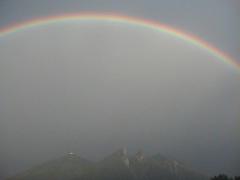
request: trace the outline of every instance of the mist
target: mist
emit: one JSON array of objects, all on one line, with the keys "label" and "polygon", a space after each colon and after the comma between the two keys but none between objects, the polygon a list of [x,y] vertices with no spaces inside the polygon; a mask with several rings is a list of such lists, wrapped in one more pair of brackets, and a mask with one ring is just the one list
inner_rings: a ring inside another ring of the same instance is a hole
[{"label": "mist", "polygon": [[79,22],[59,23],[26,29],[4,37],[0,38],[0,115],[0,140],[1,144],[0,157],[0,164],[1,174],[13,174],[50,159],[72,152],[93,160],[99,160],[118,148],[125,147],[132,153],[139,149],[150,155],[159,152],[180,160],[207,174],[214,174],[222,172],[233,174],[239,173],[239,152],[240,148],[239,139],[240,76],[232,68],[206,51],[167,34],[142,28],[132,25],[94,21],[88,22]]}]

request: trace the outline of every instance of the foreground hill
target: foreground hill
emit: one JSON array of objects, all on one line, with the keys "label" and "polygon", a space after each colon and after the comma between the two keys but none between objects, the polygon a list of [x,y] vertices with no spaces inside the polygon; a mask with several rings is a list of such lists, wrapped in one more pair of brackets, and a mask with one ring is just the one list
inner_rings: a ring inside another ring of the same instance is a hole
[{"label": "foreground hill", "polygon": [[159,154],[154,156],[149,157],[145,157],[142,152],[138,152],[133,156],[128,157],[126,149],[121,149],[108,156],[99,162],[93,163],[76,155],[71,153],[63,157],[56,160],[50,161],[43,164],[35,167],[27,171],[13,177],[9,178],[9,180],[43,180],[47,179],[56,180],[160,180],[207,180],[207,177],[190,169],[186,167],[181,163],[177,161],[165,158],[165,157]]}]

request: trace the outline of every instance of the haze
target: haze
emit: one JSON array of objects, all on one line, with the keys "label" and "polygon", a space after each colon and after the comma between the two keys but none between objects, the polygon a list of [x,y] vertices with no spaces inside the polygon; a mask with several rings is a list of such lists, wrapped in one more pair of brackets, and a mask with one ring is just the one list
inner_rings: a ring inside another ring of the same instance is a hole
[{"label": "haze", "polygon": [[61,156],[71,151],[93,160],[99,159],[119,148],[126,147],[132,152],[141,149],[147,154],[161,153],[175,158],[182,161],[207,174],[226,173],[236,174],[239,169],[239,153],[240,148],[238,126],[239,126],[240,88],[239,74],[215,57],[203,50],[169,35],[127,24],[108,23],[101,21],[75,22],[61,23],[32,28],[1,38],[0,43],[1,66],[0,77],[0,93],[1,133],[0,168],[3,175],[15,173],[47,160]]}]

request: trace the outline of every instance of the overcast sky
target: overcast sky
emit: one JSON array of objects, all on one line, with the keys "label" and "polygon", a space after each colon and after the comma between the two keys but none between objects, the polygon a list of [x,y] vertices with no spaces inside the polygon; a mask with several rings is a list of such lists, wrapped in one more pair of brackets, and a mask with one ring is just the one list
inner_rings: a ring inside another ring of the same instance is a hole
[{"label": "overcast sky", "polygon": [[[235,71],[215,57],[205,51],[166,34],[125,24],[113,24],[102,21],[80,22],[75,21],[70,23],[60,23],[29,29],[0,38],[0,141],[1,145],[0,156],[0,177],[25,169],[49,159],[58,157],[70,151],[76,152],[84,157],[95,160],[101,158],[115,150],[124,146],[128,147],[131,154],[140,148],[148,154],[161,153],[175,158],[198,170],[211,175],[219,173],[238,174],[240,165],[240,159],[239,155],[240,147],[239,139],[240,79],[239,72]],[[142,17],[159,21],[197,35],[234,57],[240,57],[240,28],[239,15],[240,3],[236,1],[189,1],[156,1],[152,0],[112,1],[99,0],[83,1],[60,0],[54,1],[43,0],[39,1],[25,0],[1,0],[0,5],[0,28],[12,23],[43,16],[72,12],[92,11],[97,12],[114,12],[136,17]]]}]

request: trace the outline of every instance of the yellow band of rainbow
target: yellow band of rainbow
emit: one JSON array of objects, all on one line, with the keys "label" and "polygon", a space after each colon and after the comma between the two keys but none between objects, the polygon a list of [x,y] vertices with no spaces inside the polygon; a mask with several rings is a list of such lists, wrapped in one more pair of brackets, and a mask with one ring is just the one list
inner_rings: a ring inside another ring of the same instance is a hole
[{"label": "yellow band of rainbow", "polygon": [[94,13],[73,13],[67,14],[52,16],[43,17],[23,22],[8,26],[4,28],[0,29],[0,38],[7,35],[26,29],[30,28],[49,24],[74,20],[87,21],[102,21],[120,23],[130,24],[145,28],[154,30],[163,33],[167,34],[191,44],[205,50],[212,55],[226,64],[235,69],[240,70],[240,62],[231,57],[217,48],[210,44],[206,41],[192,34],[184,32],[180,30],[158,22],[146,19],[140,18],[131,17],[123,15]]}]

